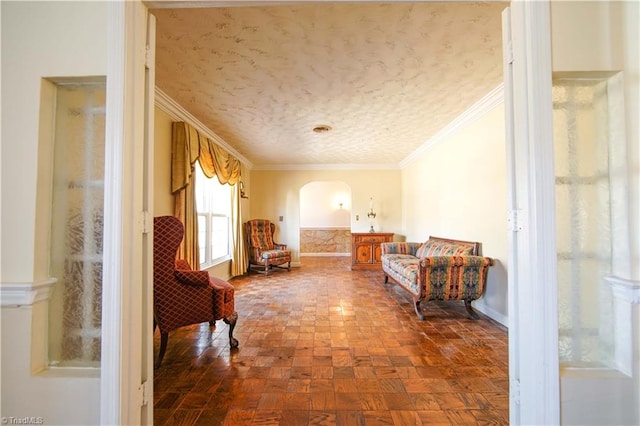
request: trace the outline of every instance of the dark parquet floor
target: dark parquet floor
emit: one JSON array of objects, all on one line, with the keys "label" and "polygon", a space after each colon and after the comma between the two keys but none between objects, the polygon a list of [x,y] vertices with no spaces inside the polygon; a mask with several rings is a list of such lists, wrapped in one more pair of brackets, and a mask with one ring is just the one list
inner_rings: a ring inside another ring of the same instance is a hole
[{"label": "dark parquet floor", "polygon": [[[219,320],[213,329],[205,323],[170,332],[168,348],[162,365],[154,374],[154,424],[159,425],[465,425],[508,424],[508,342],[506,328],[484,316],[476,321],[469,318],[462,302],[423,302],[426,318],[423,322],[416,317],[411,299],[393,284],[384,285],[382,271],[350,271],[348,257],[302,257],[302,267],[265,276],[254,274],[230,280],[236,289],[236,307],[239,317],[234,333],[241,345],[232,351],[228,344],[228,326]],[[157,355],[160,336],[156,333],[154,344]]]}]

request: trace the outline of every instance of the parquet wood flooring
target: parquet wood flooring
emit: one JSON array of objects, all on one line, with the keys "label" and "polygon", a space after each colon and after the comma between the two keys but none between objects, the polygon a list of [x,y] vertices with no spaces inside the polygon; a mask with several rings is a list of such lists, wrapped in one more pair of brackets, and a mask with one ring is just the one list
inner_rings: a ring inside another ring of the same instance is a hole
[{"label": "parquet wood flooring", "polygon": [[[239,349],[230,350],[228,343],[228,326],[219,320],[212,329],[206,323],[183,328],[170,333],[167,351],[162,365],[154,374],[154,424],[162,425],[441,425],[508,424],[508,342],[506,328],[481,314],[477,322],[469,318],[462,302],[423,302],[426,319],[422,322],[416,316],[411,299],[393,284],[384,285],[382,271],[350,271],[348,257],[302,257],[301,267],[264,276],[255,274],[232,279],[239,318],[234,334],[240,342]],[[160,335],[156,332],[154,346],[157,355]]]}]

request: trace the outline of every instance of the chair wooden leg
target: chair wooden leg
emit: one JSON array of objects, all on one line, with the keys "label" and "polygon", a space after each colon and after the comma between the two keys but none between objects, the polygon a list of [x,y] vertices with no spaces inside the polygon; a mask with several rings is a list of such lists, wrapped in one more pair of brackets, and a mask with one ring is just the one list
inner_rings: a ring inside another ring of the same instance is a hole
[{"label": "chair wooden leg", "polygon": [[168,341],[168,332],[161,332],[161,339],[158,358],[154,367],[159,368],[162,362],[163,358],[165,354]]},{"label": "chair wooden leg", "polygon": [[478,314],[476,313],[471,304],[471,301],[465,300],[464,299],[465,306],[469,314],[474,320],[478,320],[479,318]]},{"label": "chair wooden leg", "polygon": [[420,302],[423,300],[421,299],[417,300],[416,300],[414,305],[415,311],[420,320],[424,320],[425,318],[424,314],[421,309],[420,306]]},{"label": "chair wooden leg", "polygon": [[237,322],[238,316],[237,312],[234,311],[229,317],[223,319],[224,322],[229,325],[229,335],[230,347],[232,348],[236,348],[240,345],[239,344],[238,340],[233,337],[233,332]]}]

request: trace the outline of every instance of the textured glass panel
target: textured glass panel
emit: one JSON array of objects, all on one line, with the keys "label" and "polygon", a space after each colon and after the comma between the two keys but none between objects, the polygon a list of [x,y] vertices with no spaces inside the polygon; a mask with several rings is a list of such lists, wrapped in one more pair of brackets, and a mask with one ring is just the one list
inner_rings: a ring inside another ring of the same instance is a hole
[{"label": "textured glass panel", "polygon": [[553,94],[554,110],[554,130],[558,267],[559,339],[560,361],[574,365],[606,366],[611,360],[611,294],[606,289],[603,278],[611,272],[611,201],[608,163],[608,118],[606,80],[567,79],[554,82]]},{"label": "textured glass panel", "polygon": [[54,140],[54,174],[53,179],[51,261],[52,275],[58,278],[51,302],[50,317],[50,358],[53,364],[88,365],[99,365],[100,357],[103,234],[105,111],[105,82],[91,83],[58,85],[56,90],[56,128]]}]

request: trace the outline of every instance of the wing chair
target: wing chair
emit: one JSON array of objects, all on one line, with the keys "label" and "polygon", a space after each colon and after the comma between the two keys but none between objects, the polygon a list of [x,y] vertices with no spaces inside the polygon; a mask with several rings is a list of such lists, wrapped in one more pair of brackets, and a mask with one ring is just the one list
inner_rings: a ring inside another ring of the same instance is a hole
[{"label": "wing chair", "polygon": [[[291,259],[291,251],[287,249],[287,245],[274,242],[275,224],[266,219],[254,219],[246,222],[244,225],[245,238],[249,253],[247,272],[248,273],[252,270],[266,275],[275,267],[290,271]],[[287,264],[286,268],[281,265]]]},{"label": "wing chair", "polygon": [[160,366],[166,350],[169,332],[183,326],[208,322],[212,327],[219,318],[229,325],[229,337],[230,345],[233,349],[238,346],[238,341],[232,336],[238,317],[234,305],[234,287],[226,281],[211,276],[205,271],[193,270],[185,259],[176,260],[176,254],[184,234],[184,228],[180,220],[172,216],[154,217],[154,252],[153,256],[154,326],[159,328],[161,337],[160,349],[155,368]]}]

